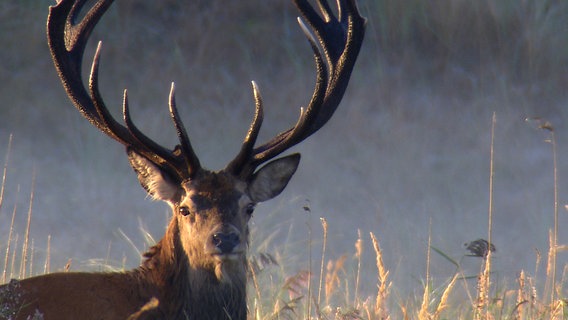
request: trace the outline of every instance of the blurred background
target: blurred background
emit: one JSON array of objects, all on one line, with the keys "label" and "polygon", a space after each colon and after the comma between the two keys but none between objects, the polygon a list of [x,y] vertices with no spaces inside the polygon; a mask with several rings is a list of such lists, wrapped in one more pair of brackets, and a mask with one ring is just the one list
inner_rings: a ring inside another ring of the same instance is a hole
[{"label": "blurred background", "polygon": [[[320,216],[329,223],[326,260],[347,256],[347,266],[355,263],[355,246],[359,231],[364,242],[360,296],[376,294],[376,272],[369,231],[378,236],[395,294],[402,298],[421,294],[426,273],[428,241],[448,257],[433,252],[430,259],[431,280],[441,283],[452,277],[456,267],[446,257],[459,261],[466,276],[476,274],[483,259],[468,256],[463,244],[488,235],[490,156],[492,117],[495,113],[493,210],[494,282],[510,288],[521,270],[542,273],[549,245],[548,235],[554,221],[554,159],[552,141],[557,143],[559,244],[566,244],[568,177],[568,2],[557,0],[434,0],[359,0],[360,11],[368,20],[366,38],[345,97],[334,117],[323,129],[290,152],[302,152],[301,166],[283,195],[259,206],[253,219],[252,254],[266,251],[277,258],[286,277],[311,267],[317,276],[323,238]],[[119,118],[123,88],[128,88],[132,115],[140,129],[169,148],[178,142],[166,110],[170,83],[175,80],[178,106],[202,164],[211,169],[220,170],[238,151],[254,111],[250,80],[257,81],[265,102],[265,123],[259,140],[265,140],[295,124],[301,106],[306,105],[313,91],[315,71],[310,48],[295,20],[298,13],[290,1],[163,0],[159,1],[117,0],[95,29],[85,56],[84,70],[88,71],[96,42],[103,40],[100,76],[101,91],[110,110]],[[33,201],[30,238],[33,242],[33,274],[42,273],[50,235],[50,271],[62,270],[70,259],[70,270],[104,270],[136,267],[149,244],[148,235],[161,239],[171,211],[165,204],[149,201],[126,160],[124,148],[93,128],[71,105],[55,72],[46,43],[45,24],[50,0],[0,1],[0,160],[8,159],[5,191],[0,210],[0,253],[6,250],[12,215],[16,209],[12,247],[23,243],[32,190]],[[557,263],[561,271],[568,259],[562,252]],[[352,276],[354,268],[345,268],[346,278]],[[547,121],[550,129],[538,129]]]}]

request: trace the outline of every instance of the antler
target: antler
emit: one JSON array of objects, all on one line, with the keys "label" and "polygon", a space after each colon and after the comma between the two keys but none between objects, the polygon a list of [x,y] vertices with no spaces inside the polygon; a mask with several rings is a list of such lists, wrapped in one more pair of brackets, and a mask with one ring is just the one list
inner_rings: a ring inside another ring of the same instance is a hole
[{"label": "antler", "polygon": [[169,102],[170,115],[175,127],[180,143],[172,150],[163,147],[144,135],[134,124],[130,116],[127,92],[124,90],[123,111],[125,126],[117,122],[107,109],[98,89],[98,73],[101,49],[101,43],[99,42],[93,61],[89,79],[89,90],[86,89],[81,78],[82,59],[87,41],[94,27],[114,0],[99,0],[89,10],[80,22],[76,22],[80,12],[87,0],[63,0],[50,8],[47,26],[48,42],[54,63],[68,95],[77,109],[81,112],[83,116],[104,133],[131,149],[144,156],[149,160],[172,175],[171,178],[179,179],[192,178],[201,168],[199,161],[192,148],[185,129],[178,115],[175,102],[175,88],[172,83]]},{"label": "antler", "polygon": [[[269,141],[257,147],[255,145],[263,118],[262,98],[256,85],[253,81],[253,91],[256,104],[256,113],[238,155],[227,165],[226,170],[244,178],[250,177],[257,167],[307,138],[327,123],[340,103],[346,88],[363,40],[366,20],[361,16],[354,0],[338,0],[338,17],[335,16],[326,0],[317,0],[321,17],[306,0],[293,0],[317,38],[317,42],[301,18],[298,21],[313,50],[317,73],[315,89],[307,108],[301,109],[299,118],[295,126],[279,134]],[[180,142],[172,151],[155,142],[140,131],[134,124],[130,116],[127,92],[124,90],[123,111],[125,126],[117,122],[107,109],[98,89],[98,73],[101,49],[101,42],[98,46],[93,61],[87,90],[81,78],[82,60],[86,44],[93,29],[113,0],[98,0],[80,21],[76,22],[80,12],[87,0],[62,0],[55,6],[50,7],[48,22],[48,42],[55,65],[67,93],[75,106],[90,122],[107,135],[140,154],[161,168],[172,174],[172,178],[183,179],[194,177],[201,167],[176,108],[173,83],[170,94],[170,114]]]},{"label": "antler", "polygon": [[299,118],[295,126],[279,134],[269,141],[257,147],[254,147],[263,118],[262,98],[256,85],[253,81],[253,92],[256,104],[256,113],[238,156],[225,168],[235,174],[245,177],[250,176],[259,165],[273,158],[307,138],[321,128],[331,117],[341,101],[346,88],[363,40],[366,20],[360,15],[355,0],[337,0],[339,17],[335,17],[329,5],[326,0],[316,0],[322,16],[319,16],[307,0],[294,0],[295,4],[315,34],[321,46],[321,50],[302,18],[297,19],[313,50],[317,73],[315,89],[307,108],[301,108]]}]

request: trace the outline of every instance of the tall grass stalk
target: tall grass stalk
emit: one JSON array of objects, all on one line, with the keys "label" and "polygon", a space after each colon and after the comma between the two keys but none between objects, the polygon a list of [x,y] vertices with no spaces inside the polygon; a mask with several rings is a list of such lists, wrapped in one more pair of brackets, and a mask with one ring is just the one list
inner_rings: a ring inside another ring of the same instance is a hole
[{"label": "tall grass stalk", "polygon": [[308,276],[307,287],[307,305],[305,319],[310,319],[311,313],[311,309],[312,281],[312,243],[313,245],[312,236],[312,232],[311,225],[309,222],[309,213],[311,213],[309,203],[304,206],[304,210],[308,215],[308,220],[307,224],[308,232],[308,273],[307,278]]},{"label": "tall grass stalk", "polygon": [[556,287],[555,289],[556,279],[556,266],[557,268],[556,260],[557,256],[558,236],[558,184],[557,161],[557,147],[555,134],[554,129],[551,125],[546,128],[550,131],[550,142],[552,147],[553,167],[553,183],[554,205],[553,211],[554,219],[553,231],[551,247],[550,253],[551,257],[550,261],[551,265],[550,282],[550,300],[551,306],[554,310],[555,299],[555,295]]},{"label": "tall grass stalk", "polygon": [[[10,261],[11,246],[13,242],[14,230],[14,223],[17,210],[17,206],[14,206],[9,231],[7,242],[5,258],[2,276],[2,280],[1,283],[5,283],[7,281],[8,271],[8,265]],[[12,263],[10,275],[10,277],[13,271],[13,264],[15,260],[16,259],[12,259]],[[18,190],[19,192],[19,187]],[[15,249],[14,252],[15,254]]]},{"label": "tall grass stalk", "polygon": [[491,267],[491,250],[487,250],[487,254],[484,258],[483,266],[478,277],[477,292],[477,298],[475,308],[475,320],[488,320],[492,319],[489,306],[491,302],[489,297],[491,285],[490,279]]},{"label": "tall grass stalk", "polygon": [[361,231],[362,230],[358,229],[358,238],[355,244],[356,255],[357,261],[357,270],[355,283],[354,294],[354,305],[358,305],[360,301],[359,302],[358,296],[359,298],[359,289],[361,270],[361,263],[363,251],[363,242],[362,238]]},{"label": "tall grass stalk", "polygon": [[31,244],[29,248],[30,252],[29,255],[29,259],[28,268],[27,266],[28,271],[27,276],[33,276],[34,259],[35,251],[35,242],[33,238],[31,238]]},{"label": "tall grass stalk", "polygon": [[323,232],[322,254],[321,256],[320,275],[318,290],[318,292],[317,305],[321,305],[321,299],[322,287],[324,275],[324,270],[325,258],[327,239],[328,227],[327,222],[325,218],[321,217],[320,219],[321,221]]},{"label": "tall grass stalk", "polygon": [[524,304],[528,303],[530,301],[529,300],[525,298],[525,295],[527,283],[525,273],[522,269],[521,271],[518,278],[519,289],[518,287],[516,303],[515,307],[511,313],[511,316],[515,319],[523,319],[524,311]]},{"label": "tall grass stalk", "polygon": [[546,279],[543,296],[549,296],[549,301],[545,301],[549,304],[551,317],[557,311],[556,302],[556,290],[557,266],[558,238],[558,216],[559,212],[558,203],[558,175],[557,152],[557,144],[554,127],[550,122],[540,118],[527,118],[526,121],[529,122],[536,121],[538,129],[546,130],[550,137],[544,141],[551,144],[551,148],[553,167],[553,227],[549,234],[549,249],[547,259]]},{"label": "tall grass stalk", "polygon": [[[7,170],[9,163],[12,145],[13,138],[13,134],[10,134],[8,142],[7,150],[5,159],[4,164],[2,178],[2,182],[0,186],[0,213],[3,206],[7,175]],[[6,252],[2,274],[0,281],[0,283],[5,283],[7,279],[7,269],[9,258],[10,251],[9,250],[9,245],[11,240],[13,229],[14,220],[15,212],[14,212],[10,226],[7,249]]]},{"label": "tall grass stalk", "polygon": [[428,308],[430,301],[430,296],[429,298],[430,290],[430,269],[431,247],[431,220],[430,218],[428,237],[428,242],[426,260],[427,258],[426,265],[426,278],[424,286],[424,290],[422,300],[421,306],[418,315],[418,319],[423,320],[428,320],[430,317],[428,310]]},{"label": "tall grass stalk", "polygon": [[378,287],[377,296],[375,301],[374,312],[375,316],[379,319],[386,319],[390,318],[387,307],[387,301],[389,294],[391,284],[388,279],[389,273],[384,264],[382,251],[380,247],[379,242],[375,236],[371,231],[370,235],[376,256],[376,263],[378,271]]},{"label": "tall grass stalk", "polygon": [[16,258],[18,245],[19,239],[19,234],[15,234],[14,240],[13,243],[13,247],[11,260],[10,277],[15,273]]},{"label": "tall grass stalk", "polygon": [[441,315],[442,311],[443,311],[448,308],[448,300],[457,280],[458,279],[460,274],[456,272],[444,290],[442,294],[439,302],[434,312],[433,318],[435,319],[439,319]]},{"label": "tall grass stalk", "polygon": [[492,267],[491,263],[492,255],[492,251],[490,248],[492,241],[493,213],[494,187],[494,148],[496,119],[496,114],[494,111],[491,122],[490,147],[489,191],[488,210],[488,246],[484,260],[484,268],[479,277],[478,286],[478,295],[476,307],[476,319],[491,319],[489,307],[490,302],[489,300],[491,284],[491,271]]},{"label": "tall grass stalk", "polygon": [[45,274],[50,273],[50,267],[51,245],[51,235],[48,235],[47,242],[46,257],[44,267],[44,272]]},{"label": "tall grass stalk", "polygon": [[20,278],[26,278],[26,268],[28,261],[28,254],[30,234],[31,227],[32,213],[34,195],[34,191],[36,179],[36,174],[34,169],[32,177],[32,185],[30,195],[28,211],[26,228],[24,241],[22,249],[22,254],[20,266]]},{"label": "tall grass stalk", "polygon": [[[252,280],[253,285],[257,299],[255,300],[259,301],[263,301],[261,299],[261,294],[260,287],[255,269],[250,260],[249,259],[248,266],[249,264],[249,269]],[[254,315],[263,314],[262,309],[262,304],[260,303],[255,303],[254,308]],[[257,316],[255,319],[259,319],[261,318]]]},{"label": "tall grass stalk", "polygon": [[7,174],[7,170],[9,163],[11,151],[12,146],[13,136],[14,135],[10,134],[8,142],[7,151],[4,163],[2,178],[2,182],[0,186],[0,211],[1,211],[3,204],[4,197],[6,184]]}]

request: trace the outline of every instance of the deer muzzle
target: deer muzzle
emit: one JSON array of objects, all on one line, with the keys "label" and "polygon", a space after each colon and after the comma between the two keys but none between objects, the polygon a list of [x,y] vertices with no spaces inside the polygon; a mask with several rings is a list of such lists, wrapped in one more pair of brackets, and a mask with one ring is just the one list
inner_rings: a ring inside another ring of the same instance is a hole
[{"label": "deer muzzle", "polygon": [[234,253],[233,251],[240,243],[240,237],[238,233],[234,232],[225,233],[223,232],[219,232],[213,234],[211,238],[212,243],[218,250],[221,255]]}]

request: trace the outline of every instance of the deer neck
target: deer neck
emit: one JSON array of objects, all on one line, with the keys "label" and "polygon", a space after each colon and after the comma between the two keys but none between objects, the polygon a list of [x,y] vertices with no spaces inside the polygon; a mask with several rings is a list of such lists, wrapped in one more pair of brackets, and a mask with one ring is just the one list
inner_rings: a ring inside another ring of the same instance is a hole
[{"label": "deer neck", "polygon": [[140,267],[134,270],[145,292],[148,300],[155,296],[159,301],[159,313],[168,316],[168,319],[207,319],[246,319],[246,260],[229,262],[241,264],[238,268],[232,267],[230,271],[222,281],[215,275],[220,272],[211,268],[196,267],[184,251],[180,239],[176,219],[172,219],[165,236],[144,255],[147,259]]}]

